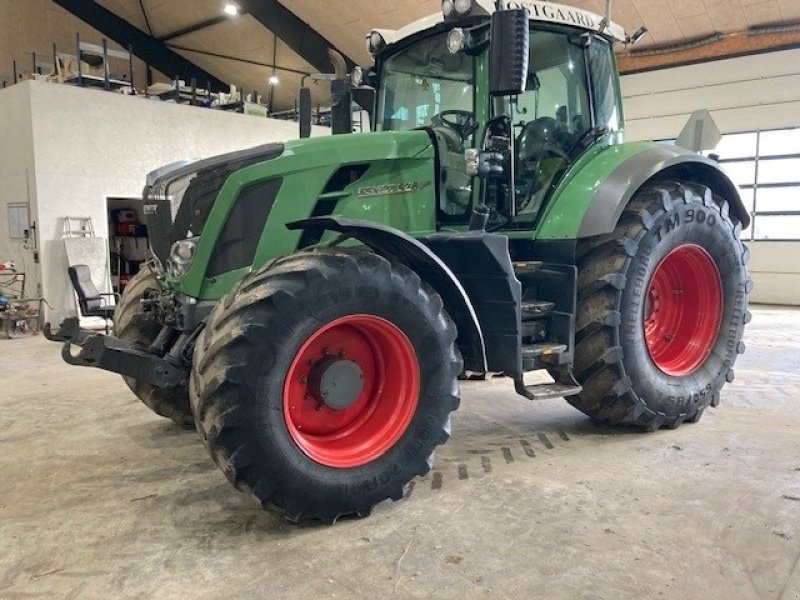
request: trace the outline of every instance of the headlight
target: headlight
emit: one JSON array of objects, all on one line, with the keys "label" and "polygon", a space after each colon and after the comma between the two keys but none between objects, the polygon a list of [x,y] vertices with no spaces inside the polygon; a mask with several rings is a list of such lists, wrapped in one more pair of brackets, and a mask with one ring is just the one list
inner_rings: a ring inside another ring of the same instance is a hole
[{"label": "headlight", "polygon": [[371,54],[375,55],[379,51],[385,46],[385,41],[382,35],[377,31],[372,31],[367,38],[367,49]]},{"label": "headlight", "polygon": [[448,33],[447,40],[447,45],[448,49],[451,54],[456,54],[465,48],[467,36],[465,32],[462,28],[454,28]]},{"label": "headlight", "polygon": [[468,14],[472,10],[473,6],[473,0],[454,0],[454,8],[456,13],[460,16],[464,16]]},{"label": "headlight", "polygon": [[173,259],[177,262],[188,262],[193,259],[195,251],[195,243],[191,240],[181,240],[174,244],[171,252]]},{"label": "headlight", "polygon": [[479,174],[480,156],[479,150],[472,148],[465,150],[465,173],[470,176],[475,176]]},{"label": "headlight", "polygon": [[195,257],[197,242],[199,238],[194,237],[183,240],[179,240],[172,245],[167,263],[167,273],[173,277],[179,277],[185,274],[191,266]]},{"label": "headlight", "polygon": [[361,66],[356,66],[353,71],[351,75],[351,85],[355,87],[360,87],[364,80],[364,72]]},{"label": "headlight", "polygon": [[453,0],[444,0],[442,3],[442,10],[443,14],[446,19],[452,16],[455,10],[455,6]]}]

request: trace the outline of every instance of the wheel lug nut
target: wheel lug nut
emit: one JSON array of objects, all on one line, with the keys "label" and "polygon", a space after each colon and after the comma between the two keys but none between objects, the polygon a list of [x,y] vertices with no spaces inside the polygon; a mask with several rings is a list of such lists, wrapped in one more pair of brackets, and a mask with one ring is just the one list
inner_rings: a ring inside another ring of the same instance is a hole
[{"label": "wheel lug nut", "polygon": [[306,375],[300,377],[300,382],[304,384],[307,383],[308,379]]},{"label": "wheel lug nut", "polygon": [[338,352],[338,354],[341,358],[342,357],[346,356],[346,352],[344,348],[340,348]]}]

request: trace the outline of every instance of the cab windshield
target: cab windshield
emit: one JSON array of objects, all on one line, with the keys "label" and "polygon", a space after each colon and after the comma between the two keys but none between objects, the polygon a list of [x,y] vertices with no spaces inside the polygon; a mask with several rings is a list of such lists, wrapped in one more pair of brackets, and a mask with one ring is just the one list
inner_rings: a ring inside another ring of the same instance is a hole
[{"label": "cab windshield", "polygon": [[443,116],[449,122],[457,123],[471,118],[474,113],[474,58],[463,53],[451,54],[447,48],[445,33],[418,41],[390,57],[382,64],[377,124],[377,128],[384,131],[409,129],[437,124],[436,116]]}]

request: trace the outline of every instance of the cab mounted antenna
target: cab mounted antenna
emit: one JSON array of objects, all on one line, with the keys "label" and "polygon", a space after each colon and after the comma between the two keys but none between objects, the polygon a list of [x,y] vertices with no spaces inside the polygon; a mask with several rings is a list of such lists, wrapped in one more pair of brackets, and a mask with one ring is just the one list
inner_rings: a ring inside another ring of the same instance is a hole
[{"label": "cab mounted antenna", "polygon": [[606,0],[605,6],[605,10],[603,18],[600,22],[598,28],[598,32],[601,33],[608,27],[611,22],[610,18],[611,16],[611,0]]}]

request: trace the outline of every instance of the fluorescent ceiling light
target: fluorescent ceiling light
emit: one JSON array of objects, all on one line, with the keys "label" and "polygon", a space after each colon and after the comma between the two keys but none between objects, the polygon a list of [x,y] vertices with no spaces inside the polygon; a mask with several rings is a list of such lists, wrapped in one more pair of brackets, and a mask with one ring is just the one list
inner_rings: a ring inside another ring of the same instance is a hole
[{"label": "fluorescent ceiling light", "polygon": [[268,81],[269,85],[276,85],[279,83],[279,79],[277,75],[274,74],[269,77]]},{"label": "fluorescent ceiling light", "polygon": [[238,15],[239,11],[239,7],[237,5],[230,3],[224,4],[223,12],[230,16],[234,16]]}]

